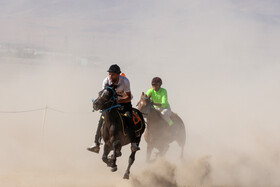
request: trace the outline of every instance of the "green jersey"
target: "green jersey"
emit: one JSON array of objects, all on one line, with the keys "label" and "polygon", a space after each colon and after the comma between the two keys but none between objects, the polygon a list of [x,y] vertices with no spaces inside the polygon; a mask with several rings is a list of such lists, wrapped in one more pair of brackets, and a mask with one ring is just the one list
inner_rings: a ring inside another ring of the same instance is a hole
[{"label": "green jersey", "polygon": [[156,108],[166,108],[170,106],[168,102],[167,91],[166,89],[162,88],[161,88],[157,91],[156,91],[152,88],[148,90],[146,94],[148,97],[151,96],[151,100],[155,103],[159,103],[163,105],[161,107],[157,106],[153,106]]}]

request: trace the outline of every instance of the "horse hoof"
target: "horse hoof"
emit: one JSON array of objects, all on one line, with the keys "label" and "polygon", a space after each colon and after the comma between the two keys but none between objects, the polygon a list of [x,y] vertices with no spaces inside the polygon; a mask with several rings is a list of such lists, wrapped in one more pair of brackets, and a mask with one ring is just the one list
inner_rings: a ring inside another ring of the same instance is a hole
[{"label": "horse hoof", "polygon": [[112,167],[113,165],[113,161],[110,159],[108,159],[106,163],[107,165],[107,167]]},{"label": "horse hoof", "polygon": [[123,179],[129,179],[129,174],[125,174],[123,177]]},{"label": "horse hoof", "polygon": [[117,171],[117,166],[113,167],[112,166],[111,172],[113,172]]}]

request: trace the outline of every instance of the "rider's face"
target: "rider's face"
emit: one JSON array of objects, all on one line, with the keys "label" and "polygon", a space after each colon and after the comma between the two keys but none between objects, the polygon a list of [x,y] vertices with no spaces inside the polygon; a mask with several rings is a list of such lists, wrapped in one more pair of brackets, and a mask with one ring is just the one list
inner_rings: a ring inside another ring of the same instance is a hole
[{"label": "rider's face", "polygon": [[155,91],[159,91],[161,85],[159,84],[153,84],[152,87]]},{"label": "rider's face", "polygon": [[120,74],[118,74],[113,72],[109,72],[109,78],[112,83],[117,83],[119,79]]}]

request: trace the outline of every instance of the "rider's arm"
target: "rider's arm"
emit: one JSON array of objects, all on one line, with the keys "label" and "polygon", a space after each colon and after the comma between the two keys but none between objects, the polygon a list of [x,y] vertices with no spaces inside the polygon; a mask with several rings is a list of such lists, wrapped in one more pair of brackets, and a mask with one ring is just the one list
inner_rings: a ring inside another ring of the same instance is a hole
[{"label": "rider's arm", "polygon": [[103,90],[106,86],[107,83],[108,85],[108,77],[107,77],[103,80],[102,84],[102,88]]},{"label": "rider's arm", "polygon": [[124,103],[131,102],[132,98],[131,90],[130,87],[130,83],[128,79],[126,78],[124,78],[124,91],[126,95],[127,96],[125,96],[118,100],[119,103]]},{"label": "rider's arm", "polygon": [[[149,89],[146,93],[147,97],[151,98],[152,99],[153,88]],[[152,100],[152,104],[156,106],[161,107],[162,104],[160,103],[154,103]]]},{"label": "rider's arm", "polygon": [[167,92],[165,89],[162,95],[162,97],[161,106],[164,107],[168,106],[168,101]]},{"label": "rider's arm", "polygon": [[131,102],[132,96],[131,97],[131,92],[125,92],[126,94],[126,96],[118,100],[119,103],[124,103]]}]

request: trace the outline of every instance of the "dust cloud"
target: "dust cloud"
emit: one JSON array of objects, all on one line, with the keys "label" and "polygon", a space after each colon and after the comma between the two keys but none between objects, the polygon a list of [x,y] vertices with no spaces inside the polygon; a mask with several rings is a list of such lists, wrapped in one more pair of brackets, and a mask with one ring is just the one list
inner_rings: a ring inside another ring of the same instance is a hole
[{"label": "dust cloud", "polygon": [[208,160],[210,158],[207,156],[191,162],[181,162],[180,165],[173,164],[161,158],[156,160],[155,162],[148,166],[146,170],[143,171],[139,174],[135,176],[137,177],[132,178],[132,185],[137,187],[146,186],[175,186],[173,187],[180,186],[211,186],[211,167]]},{"label": "dust cloud", "polygon": [[[207,1],[177,0],[172,2],[164,0],[146,1],[71,1],[43,1],[18,0],[9,2],[0,2],[0,86],[0,182],[1,186],[134,186],[237,186],[272,187],[280,185],[279,172],[280,139],[279,135],[280,77],[279,50],[280,36],[279,13],[280,5],[278,1],[269,0],[264,2],[258,0],[238,1],[222,0]],[[134,107],[142,92],[149,89],[151,79],[155,76],[160,76],[163,80],[163,87],[167,89],[172,110],[182,118],[186,126],[187,138],[184,161],[180,161],[180,148],[176,143],[172,143],[165,157],[156,160],[150,164],[145,163],[146,141],[140,143],[141,150],[136,155],[136,160],[131,170],[131,180],[127,181],[122,179],[128,162],[129,146],[123,148],[123,156],[118,159],[118,171],[113,173],[102,163],[101,156],[87,151],[86,148],[92,144],[99,116],[98,112],[92,113],[91,99],[96,97],[101,88],[102,81],[107,75],[106,69],[113,63],[118,64],[130,80]]]}]

